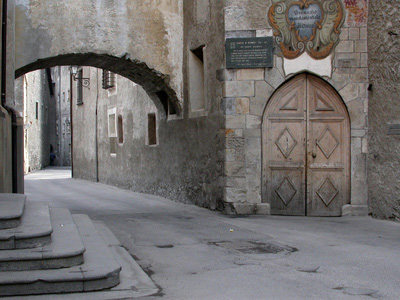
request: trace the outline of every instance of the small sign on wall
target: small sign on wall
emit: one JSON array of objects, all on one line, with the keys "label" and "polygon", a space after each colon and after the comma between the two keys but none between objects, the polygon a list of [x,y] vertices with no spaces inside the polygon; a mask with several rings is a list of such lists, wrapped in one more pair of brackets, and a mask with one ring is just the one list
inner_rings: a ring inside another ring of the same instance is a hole
[{"label": "small sign on wall", "polygon": [[400,123],[389,123],[388,126],[388,135],[400,135]]},{"label": "small sign on wall", "polygon": [[261,37],[259,38],[230,38],[226,40],[226,65],[227,69],[256,68],[273,68],[273,37]]}]

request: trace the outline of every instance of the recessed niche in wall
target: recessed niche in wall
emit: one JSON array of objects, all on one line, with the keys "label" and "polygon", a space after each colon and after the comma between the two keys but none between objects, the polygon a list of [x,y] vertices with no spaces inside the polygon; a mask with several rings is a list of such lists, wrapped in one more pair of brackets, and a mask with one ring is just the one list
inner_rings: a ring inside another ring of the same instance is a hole
[{"label": "recessed niche in wall", "polygon": [[148,145],[157,145],[157,133],[156,118],[156,114],[154,113],[149,113],[148,116],[148,125],[147,129],[148,133]]},{"label": "recessed niche in wall", "polygon": [[116,110],[116,108],[113,108],[108,110],[108,133],[109,137],[117,137],[117,130],[116,132],[117,127]]},{"label": "recessed niche in wall", "polygon": [[119,144],[123,144],[124,140],[123,135],[123,119],[122,115],[118,115],[118,142]]},{"label": "recessed niche in wall", "polygon": [[83,69],[81,68],[78,69],[77,82],[77,105],[82,105],[83,103],[83,80],[82,82],[83,74]]},{"label": "recessed niche in wall", "polygon": [[204,60],[204,46],[201,46],[193,50],[189,51],[189,84],[190,116],[193,117],[202,116],[205,114],[206,102],[205,83]]}]

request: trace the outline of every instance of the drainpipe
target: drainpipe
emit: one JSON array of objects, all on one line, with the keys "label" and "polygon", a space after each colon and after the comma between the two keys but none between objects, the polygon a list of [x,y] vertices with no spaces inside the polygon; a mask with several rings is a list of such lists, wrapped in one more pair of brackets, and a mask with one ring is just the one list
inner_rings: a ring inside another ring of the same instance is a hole
[{"label": "drainpipe", "polygon": [[73,149],[73,82],[72,75],[70,72],[70,121],[71,139],[70,141],[71,145],[71,155],[70,159],[71,165],[71,177],[74,178],[74,170],[73,151],[74,147]]},{"label": "drainpipe", "polygon": [[58,112],[59,126],[59,154],[58,152],[59,158],[59,166],[61,166],[63,165],[62,160],[63,162],[62,147],[62,120],[61,99],[61,87],[62,81],[61,77],[62,75],[61,70],[61,66],[59,66],[58,69],[59,81],[58,94],[59,114]]},{"label": "drainpipe", "polygon": [[2,44],[1,65],[2,68],[1,73],[1,103],[3,107],[6,107],[6,68],[7,60],[6,61],[7,44],[7,0],[3,0],[2,23]]},{"label": "drainpipe", "polygon": [[97,92],[96,99],[95,118],[95,128],[96,132],[95,137],[95,149],[96,167],[96,182],[99,182],[99,166],[98,147],[98,109],[99,91],[99,69],[97,69],[97,74],[96,83],[97,87],[96,88]]}]

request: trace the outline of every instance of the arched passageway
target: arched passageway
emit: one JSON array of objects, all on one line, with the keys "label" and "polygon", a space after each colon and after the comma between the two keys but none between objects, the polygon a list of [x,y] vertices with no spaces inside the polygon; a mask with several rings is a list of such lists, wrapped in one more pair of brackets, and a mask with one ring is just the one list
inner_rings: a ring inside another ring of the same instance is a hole
[{"label": "arched passageway", "polygon": [[125,77],[138,84],[143,88],[154,102],[162,117],[165,117],[169,105],[173,105],[175,110],[179,116],[182,112],[181,102],[179,101],[175,92],[169,85],[169,76],[164,75],[157,71],[148,67],[145,63],[136,61],[128,57],[124,57],[120,58],[103,54],[87,53],[85,54],[68,54],[44,59],[40,59],[30,64],[20,68],[15,71],[15,77],[17,78],[27,73],[35,70],[48,68],[62,65],[66,66],[70,65],[85,66],[89,66],[107,70]]},{"label": "arched passageway", "polygon": [[20,0],[10,2],[8,10],[15,11],[15,26],[13,34],[8,37],[10,43],[14,38],[15,52],[15,62],[16,78],[28,72],[58,65],[70,65],[91,66],[108,70],[121,75],[142,86],[155,103],[160,112],[164,111],[170,101],[174,107],[179,116],[182,112],[183,84],[182,70],[183,66],[183,0],[161,1],[97,1],[92,0],[84,1],[62,1],[44,0],[38,1]]}]

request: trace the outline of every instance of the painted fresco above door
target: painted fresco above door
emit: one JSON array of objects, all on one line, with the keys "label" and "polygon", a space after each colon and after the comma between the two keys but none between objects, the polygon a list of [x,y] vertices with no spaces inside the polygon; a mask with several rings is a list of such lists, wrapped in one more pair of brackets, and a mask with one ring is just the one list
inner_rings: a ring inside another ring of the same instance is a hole
[{"label": "painted fresco above door", "polygon": [[338,0],[272,0],[273,3],[269,10],[268,15],[270,24],[274,29],[274,35],[284,57],[288,59],[294,59],[299,57],[305,52],[314,59],[320,60],[328,57],[334,50],[339,41],[340,29],[344,20],[344,11],[343,4]]}]

